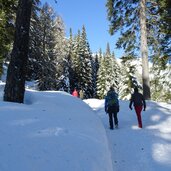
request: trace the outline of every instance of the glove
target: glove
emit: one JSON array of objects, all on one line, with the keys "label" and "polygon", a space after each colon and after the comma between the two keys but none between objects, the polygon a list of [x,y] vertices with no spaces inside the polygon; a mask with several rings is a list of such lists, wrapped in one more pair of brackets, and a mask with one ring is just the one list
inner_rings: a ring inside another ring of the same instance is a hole
[{"label": "glove", "polygon": [[147,110],[146,109],[145,107],[143,111]]},{"label": "glove", "polygon": [[132,110],[132,108],[133,107],[129,106],[130,110]]}]

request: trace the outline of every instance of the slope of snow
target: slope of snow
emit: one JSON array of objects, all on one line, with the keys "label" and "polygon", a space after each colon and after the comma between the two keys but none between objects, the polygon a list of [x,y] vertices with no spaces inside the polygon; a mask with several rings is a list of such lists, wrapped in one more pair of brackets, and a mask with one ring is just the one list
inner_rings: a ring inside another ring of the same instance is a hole
[{"label": "slope of snow", "polygon": [[81,100],[63,92],[45,92],[27,91],[26,93],[25,104],[10,103],[1,101],[0,104],[0,138],[1,136],[0,145],[0,170],[3,171],[68,171],[70,170],[75,171],[96,171],[94,170],[103,171],[112,171],[111,153],[110,153],[105,130],[98,116],[92,111],[90,107]]},{"label": "slope of snow", "polygon": [[130,111],[128,101],[120,101],[120,111],[118,115],[119,123],[119,129],[109,130],[108,117],[104,111],[104,100],[90,99],[83,101],[66,93],[58,91],[40,92],[32,90],[27,90],[25,96],[25,104],[2,102],[4,84],[0,83],[0,146],[0,171],[171,171],[171,104],[151,102],[153,101],[147,101],[147,110],[142,113],[143,129],[138,129],[136,116],[134,110]]},{"label": "slope of snow", "polygon": [[120,101],[120,111],[118,115],[119,123],[119,129],[115,130],[109,130],[108,117],[104,111],[104,105],[103,100],[90,99],[85,102],[90,105],[101,119],[103,123],[106,130],[109,141],[110,147],[112,154],[112,158],[113,166],[115,171],[171,171],[171,104],[151,102],[152,101],[147,101],[147,110],[142,112],[143,129],[137,128],[137,121],[136,116],[134,110],[129,110],[129,103],[126,101]]}]

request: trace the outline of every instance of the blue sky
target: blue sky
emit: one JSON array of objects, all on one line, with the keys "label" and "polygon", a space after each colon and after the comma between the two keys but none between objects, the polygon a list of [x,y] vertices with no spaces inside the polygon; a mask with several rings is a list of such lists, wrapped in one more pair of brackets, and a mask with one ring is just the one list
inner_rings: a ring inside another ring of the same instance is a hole
[{"label": "blue sky", "polygon": [[77,33],[79,29],[81,30],[83,25],[85,25],[87,35],[88,43],[89,41],[91,51],[94,53],[99,51],[100,47],[104,53],[105,51],[107,42],[109,42],[111,51],[114,51],[116,57],[120,57],[122,55],[121,50],[117,50],[115,47],[116,40],[117,36],[111,36],[108,32],[109,26],[108,28],[109,23],[107,19],[107,9],[105,6],[107,0],[57,0],[58,2],[56,5],[55,0],[41,0],[42,3],[46,2],[53,7],[57,14],[59,14],[62,18],[65,24],[66,30],[66,34],[68,37],[69,33],[69,29],[72,28],[73,34],[77,34]]}]

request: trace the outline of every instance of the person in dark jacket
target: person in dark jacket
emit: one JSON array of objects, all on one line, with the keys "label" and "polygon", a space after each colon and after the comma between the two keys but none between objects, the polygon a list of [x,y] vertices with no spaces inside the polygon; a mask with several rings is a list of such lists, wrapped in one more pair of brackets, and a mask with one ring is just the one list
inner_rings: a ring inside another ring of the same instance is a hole
[{"label": "person in dark jacket", "polygon": [[144,98],[142,94],[138,92],[138,88],[134,88],[134,92],[131,97],[129,107],[132,111],[132,103],[134,106],[135,112],[136,112],[138,123],[139,128],[142,128],[142,125],[141,112],[144,107],[144,112],[146,108],[146,103]]},{"label": "person in dark jacket", "polygon": [[106,97],[105,98],[105,112],[108,113],[109,119],[110,130],[111,129],[113,129],[114,128],[113,125],[113,119],[114,117],[115,128],[117,128],[118,128],[118,121],[117,114],[119,111],[119,104],[118,95],[115,91],[113,87],[110,87],[110,90],[108,92]]}]

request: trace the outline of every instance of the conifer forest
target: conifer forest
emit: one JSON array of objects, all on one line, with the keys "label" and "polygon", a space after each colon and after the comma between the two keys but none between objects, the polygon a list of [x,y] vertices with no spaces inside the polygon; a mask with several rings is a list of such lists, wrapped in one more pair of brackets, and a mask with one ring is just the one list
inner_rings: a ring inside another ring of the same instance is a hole
[{"label": "conifer forest", "polygon": [[121,48],[125,50],[121,58],[115,58],[115,52],[110,50],[110,44],[106,43],[106,50],[102,52],[101,48],[96,52],[92,52],[90,43],[87,37],[86,26],[82,22],[82,28],[79,28],[77,33],[74,35],[71,27],[69,37],[66,36],[65,24],[63,20],[48,3],[43,4],[38,0],[0,0],[0,77],[6,73],[6,85],[4,91],[4,100],[23,103],[26,81],[34,82],[34,88],[41,91],[52,90],[57,91],[59,90],[71,93],[74,89],[83,90],[85,99],[92,98],[96,98],[103,99],[108,91],[110,86],[113,85],[118,94],[120,99],[129,100],[133,88],[138,87],[143,93],[146,99],[150,99],[156,101],[171,102],[171,2],[168,0],[152,0],[148,1],[144,0],[135,0],[131,1],[123,0],[106,0],[106,19],[110,22],[109,29],[109,34],[114,35],[119,32],[120,36],[116,44],[117,48]]}]

